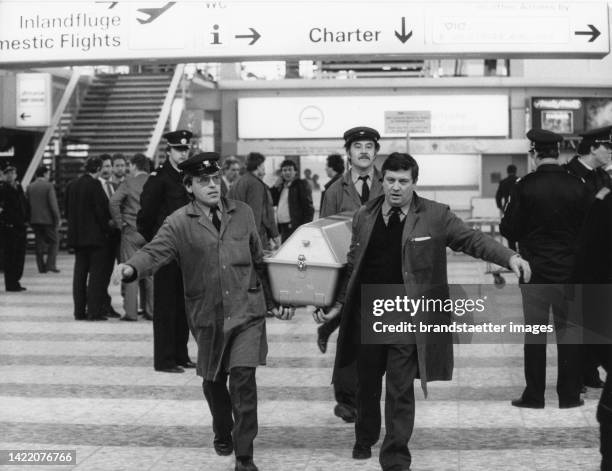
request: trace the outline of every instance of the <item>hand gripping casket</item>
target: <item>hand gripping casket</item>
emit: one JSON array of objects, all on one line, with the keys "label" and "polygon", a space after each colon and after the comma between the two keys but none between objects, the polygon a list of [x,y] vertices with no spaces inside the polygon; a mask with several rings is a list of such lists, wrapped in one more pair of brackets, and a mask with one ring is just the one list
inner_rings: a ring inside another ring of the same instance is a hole
[{"label": "hand gripping casket", "polygon": [[274,255],[265,258],[268,268],[269,277],[274,300],[281,304],[297,306],[310,305],[325,307],[333,304],[341,271],[345,266],[351,238],[351,224],[353,212],[347,212],[321,219],[301,226],[296,230]]}]

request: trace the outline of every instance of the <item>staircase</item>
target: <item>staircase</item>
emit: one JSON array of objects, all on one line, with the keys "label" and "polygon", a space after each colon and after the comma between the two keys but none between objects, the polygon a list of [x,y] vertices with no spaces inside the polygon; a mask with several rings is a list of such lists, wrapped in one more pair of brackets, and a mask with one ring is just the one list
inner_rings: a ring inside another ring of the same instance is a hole
[{"label": "staircase", "polygon": [[89,145],[89,155],[99,156],[104,153],[123,153],[128,158],[137,152],[145,152],[149,143],[173,75],[163,75],[101,75],[96,77],[88,89],[68,136],[68,140]]}]

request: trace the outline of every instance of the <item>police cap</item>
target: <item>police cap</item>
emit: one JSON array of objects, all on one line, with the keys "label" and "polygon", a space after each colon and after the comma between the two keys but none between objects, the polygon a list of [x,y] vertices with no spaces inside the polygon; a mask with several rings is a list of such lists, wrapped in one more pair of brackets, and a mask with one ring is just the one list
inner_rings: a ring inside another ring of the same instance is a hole
[{"label": "police cap", "polygon": [[193,137],[193,133],[187,130],[178,130],[166,133],[162,136],[167,140],[167,142],[170,147],[181,148],[189,148],[191,138]]},{"label": "police cap", "polygon": [[612,125],[606,126],[590,130],[584,133],[580,134],[584,141],[592,142],[598,144],[612,144]]},{"label": "police cap", "polygon": [[362,126],[352,128],[346,131],[343,136],[346,146],[350,146],[352,142],[360,140],[370,140],[376,143],[379,141],[380,137],[378,131],[374,129],[369,127]]},{"label": "police cap", "polygon": [[526,136],[532,143],[532,150],[541,151],[549,149],[558,149],[558,143],[563,141],[563,137],[560,135],[548,130],[538,129],[533,128],[527,132]]},{"label": "police cap", "polygon": [[220,167],[218,166],[219,154],[215,152],[201,152],[180,163],[177,167],[186,174],[194,176],[207,175],[212,175],[217,173],[220,171]]}]

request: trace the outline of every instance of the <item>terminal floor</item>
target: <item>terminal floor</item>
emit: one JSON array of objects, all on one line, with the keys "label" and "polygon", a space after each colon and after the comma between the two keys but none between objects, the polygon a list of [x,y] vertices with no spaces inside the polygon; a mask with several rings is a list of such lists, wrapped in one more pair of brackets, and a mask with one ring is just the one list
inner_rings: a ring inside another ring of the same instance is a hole
[{"label": "terminal floor", "polygon": [[[28,255],[23,284],[28,290],[21,293],[0,293],[0,449],[77,449],[77,465],[71,469],[96,470],[182,470],[233,471],[233,458],[216,456],[212,448],[211,416],[203,399],[200,379],[190,370],[184,374],[156,373],[152,367],[152,326],[150,322],[75,322],[72,317],[71,280],[73,257],[65,253],[59,260],[60,274],[37,274],[32,255]],[[461,345],[456,348],[454,381],[430,383],[428,400],[417,385],[416,425],[410,445],[414,471],[547,470],[598,470],[598,427],[595,416],[599,391],[588,391],[584,408],[558,410],[555,396],[556,358],[554,348],[548,349],[547,407],[541,411],[511,408],[509,401],[519,395],[523,387],[522,350],[521,345]],[[326,355],[320,354],[315,344],[315,324],[305,311],[299,311],[291,322],[268,320],[269,350],[268,365],[257,370],[260,431],[255,443],[255,461],[261,470],[307,470],[312,471],[379,470],[376,446],[372,460],[352,461],[353,426],[340,421],[332,412],[334,404],[330,380],[335,334]],[[491,283],[491,275],[485,275],[485,264],[463,256],[449,257],[450,282]],[[117,286],[111,288],[115,308],[120,311],[121,300]],[[190,356],[195,359],[195,344],[190,340]],[[41,471],[46,466],[31,467]],[[66,466],[49,466],[57,470]]]}]

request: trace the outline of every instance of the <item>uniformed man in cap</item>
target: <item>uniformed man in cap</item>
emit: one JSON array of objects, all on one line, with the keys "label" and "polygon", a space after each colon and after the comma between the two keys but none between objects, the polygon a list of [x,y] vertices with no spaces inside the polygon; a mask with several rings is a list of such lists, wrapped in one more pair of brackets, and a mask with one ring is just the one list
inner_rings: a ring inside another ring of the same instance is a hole
[{"label": "uniformed man in cap", "polygon": [[[523,308],[526,325],[540,325],[549,323],[549,311],[552,307],[557,342],[558,360],[557,390],[560,408],[570,408],[585,404],[580,397],[580,344],[572,344],[568,336],[574,332],[569,327],[566,287],[572,280],[577,239],[588,205],[588,197],[584,185],[558,164],[559,144],[563,139],[559,134],[539,129],[532,129],[526,134],[531,143],[537,169],[519,180],[513,189],[500,225],[501,234],[509,240],[517,240],[521,256],[529,262],[532,272],[531,283],[521,285]],[[546,379],[546,332],[536,335],[526,334],[524,349],[524,366],[526,385],[521,397],[512,401],[513,406],[527,408],[543,408]]]},{"label": "uniformed man in cap", "polygon": [[581,179],[586,186],[593,200],[596,194],[601,188],[606,187],[612,189],[612,179],[604,169],[611,164],[612,154],[612,126],[605,126],[585,132],[581,134],[582,140],[578,146],[578,155],[574,156],[565,166],[568,172]]},{"label": "uniformed man in cap", "polygon": [[[343,136],[345,142],[344,146],[350,167],[348,171],[325,191],[321,206],[320,217],[326,217],[347,211],[356,211],[359,207],[383,194],[382,185],[382,174],[373,166],[380,147],[380,135],[376,129],[364,126],[348,129]],[[337,403],[334,409],[334,414],[348,422],[354,422],[356,417],[356,405],[355,401],[356,387],[356,376],[353,365],[343,368],[335,368],[333,381],[335,396]],[[340,318],[336,317],[325,323],[318,328],[317,343],[321,352],[325,353],[328,339],[340,324]],[[322,318],[315,314],[315,321],[321,322]]]},{"label": "uniformed man in cap", "polygon": [[[611,163],[612,147],[612,126],[605,126],[582,133],[582,140],[578,147],[578,155],[574,156],[565,166],[568,172],[578,177],[585,185],[593,202],[597,193],[603,188],[612,189],[612,180],[605,169]],[[604,387],[598,371],[599,361],[594,357],[591,350],[587,349],[584,356],[582,366],[582,381],[585,387],[598,388]]]},{"label": "uniformed man in cap", "polygon": [[[185,367],[191,368],[196,366],[189,358],[187,344],[189,335],[183,298],[183,285],[177,263],[173,261],[158,270],[154,278],[154,310],[153,321],[154,343],[154,367],[157,372],[182,373]],[[177,130],[163,135],[167,142],[167,161],[152,173],[145,184],[140,198],[141,208],[137,216],[137,230],[148,242],[152,239],[167,217],[179,208],[187,204],[189,200],[186,190],[182,182],[182,175],[178,165],[188,158],[192,133],[186,130]]]},{"label": "uniformed man in cap", "polygon": [[[197,374],[203,377],[203,390],[213,418],[214,448],[219,455],[228,455],[235,451],[237,471],[257,471],[253,458],[253,441],[257,433],[257,399],[255,377],[255,367],[264,364],[267,352],[265,318],[267,309],[281,319],[291,318],[294,310],[286,308],[279,311],[272,299],[263,262],[263,251],[252,211],[246,203],[221,197],[221,173],[217,164],[218,154],[205,151],[180,164],[179,168],[185,172],[184,182],[192,201],[168,217],[152,241],[140,250],[118,269],[126,282],[147,276],[169,263],[178,262],[185,289],[184,295],[190,328],[198,344]],[[229,375],[229,392],[226,384]]]}]

